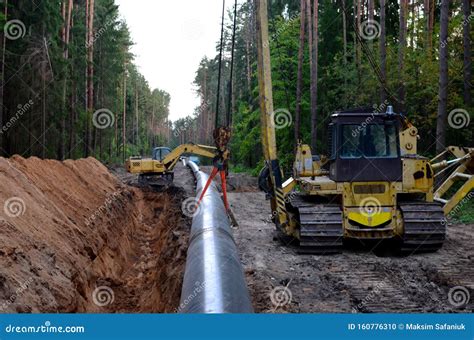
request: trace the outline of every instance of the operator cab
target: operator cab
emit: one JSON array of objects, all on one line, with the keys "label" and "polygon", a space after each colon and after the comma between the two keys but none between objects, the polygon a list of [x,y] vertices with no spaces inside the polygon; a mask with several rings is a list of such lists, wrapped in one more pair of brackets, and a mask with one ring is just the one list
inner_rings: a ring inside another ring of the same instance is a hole
[{"label": "operator cab", "polygon": [[331,122],[329,126],[330,150],[330,178],[336,182],[401,181],[402,175],[402,165],[399,144],[399,131],[401,123],[400,116],[393,113],[391,106],[386,113],[379,113],[363,109],[337,112],[331,116]]},{"label": "operator cab", "polygon": [[155,147],[152,152],[152,159],[154,160],[163,161],[163,160],[167,155],[171,153],[172,150],[170,148],[166,147]]}]

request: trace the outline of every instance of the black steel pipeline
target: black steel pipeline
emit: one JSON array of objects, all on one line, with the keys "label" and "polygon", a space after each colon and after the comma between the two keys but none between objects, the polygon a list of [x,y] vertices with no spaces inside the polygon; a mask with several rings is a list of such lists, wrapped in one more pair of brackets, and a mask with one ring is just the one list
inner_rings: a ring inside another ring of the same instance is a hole
[{"label": "black steel pipeline", "polygon": [[[231,226],[223,202],[217,189],[213,183],[206,192],[193,219],[187,256],[185,272],[180,304],[178,312],[185,313],[254,313],[236,245],[232,235]],[[187,160],[187,165],[193,170],[197,183],[197,197],[199,197],[208,177],[205,173],[201,172],[195,163]]]}]

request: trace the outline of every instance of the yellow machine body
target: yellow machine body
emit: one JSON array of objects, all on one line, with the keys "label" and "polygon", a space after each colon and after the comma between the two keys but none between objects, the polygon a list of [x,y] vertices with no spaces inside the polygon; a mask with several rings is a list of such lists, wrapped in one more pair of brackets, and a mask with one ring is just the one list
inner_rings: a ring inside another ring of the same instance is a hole
[{"label": "yellow machine body", "polygon": [[209,146],[193,144],[189,143],[190,144],[183,144],[172,150],[164,157],[161,159],[134,157],[130,157],[126,162],[125,167],[127,172],[141,176],[161,176],[169,174],[172,174],[174,168],[182,155],[198,155],[210,158],[216,157],[216,148]]}]

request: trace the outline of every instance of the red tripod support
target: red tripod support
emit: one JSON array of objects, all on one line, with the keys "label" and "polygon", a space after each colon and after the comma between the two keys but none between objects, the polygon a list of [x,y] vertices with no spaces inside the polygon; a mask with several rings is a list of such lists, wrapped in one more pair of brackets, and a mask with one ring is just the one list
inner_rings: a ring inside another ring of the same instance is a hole
[{"label": "red tripod support", "polygon": [[220,127],[215,130],[213,134],[218,153],[213,161],[213,168],[210,176],[203,189],[198,202],[198,206],[217,173],[219,172],[220,174],[224,204],[227,211],[229,211],[229,206],[227,198],[226,178],[227,170],[227,162],[229,158],[230,153],[227,147],[231,135],[229,127]]}]

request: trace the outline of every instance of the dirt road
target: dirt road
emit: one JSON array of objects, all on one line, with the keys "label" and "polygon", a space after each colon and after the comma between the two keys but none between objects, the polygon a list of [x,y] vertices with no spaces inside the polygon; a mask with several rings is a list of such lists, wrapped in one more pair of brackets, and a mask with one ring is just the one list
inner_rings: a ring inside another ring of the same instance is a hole
[{"label": "dirt road", "polygon": [[[240,226],[235,233],[256,310],[260,312],[283,311],[303,313],[324,312],[465,312],[473,310],[473,300],[463,308],[457,308],[450,303],[448,298],[450,289],[459,286],[466,287],[471,295],[474,281],[474,238],[473,225],[451,225],[448,229],[448,238],[443,248],[436,253],[415,255],[404,257],[391,256],[385,257],[377,256],[370,248],[354,249],[346,249],[342,254],[325,256],[305,255],[297,254],[293,245],[286,246],[276,236],[275,227],[269,220],[269,202],[265,201],[264,194],[259,192],[249,193],[230,193],[231,208]],[[270,298],[271,290],[279,286],[287,287],[292,301],[276,309]]]},{"label": "dirt road", "polygon": [[[467,304],[456,308],[456,299],[463,298],[464,288],[473,297],[474,279],[474,225],[449,225],[447,240],[440,251],[430,254],[418,254],[407,257],[385,255],[372,251],[372,246],[347,247],[342,254],[323,256],[297,254],[295,244],[286,244],[277,237],[274,224],[270,221],[270,206],[262,192],[250,192],[246,187],[244,192],[234,191],[228,194],[232,210],[239,224],[238,228],[234,230],[234,236],[238,246],[255,308],[259,312],[323,313],[332,312],[464,312],[474,311],[473,299]],[[275,293],[279,290],[284,293],[275,299]],[[209,172],[208,168],[204,166],[203,170]]]}]

